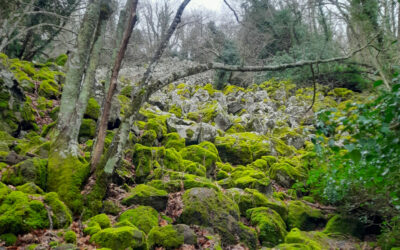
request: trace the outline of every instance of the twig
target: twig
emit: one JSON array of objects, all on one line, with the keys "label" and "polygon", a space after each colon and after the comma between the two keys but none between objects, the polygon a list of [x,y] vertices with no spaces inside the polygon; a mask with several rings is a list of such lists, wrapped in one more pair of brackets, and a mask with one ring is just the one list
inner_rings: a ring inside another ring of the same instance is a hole
[{"label": "twig", "polygon": [[310,68],[312,73],[313,87],[313,98],[311,106],[307,109],[305,113],[308,113],[313,107],[315,103],[316,95],[316,82],[314,69],[312,64],[311,63]]}]

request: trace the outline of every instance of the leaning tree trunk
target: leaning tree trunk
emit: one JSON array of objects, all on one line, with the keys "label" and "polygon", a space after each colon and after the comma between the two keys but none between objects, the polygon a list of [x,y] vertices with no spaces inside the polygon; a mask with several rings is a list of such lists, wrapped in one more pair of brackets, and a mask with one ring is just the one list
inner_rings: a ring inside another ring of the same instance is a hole
[{"label": "leaning tree trunk", "polygon": [[137,20],[137,16],[136,12],[138,0],[129,0],[126,4],[126,9],[128,9],[129,17],[127,21],[126,27],[123,38],[120,44],[120,48],[115,60],[109,85],[106,97],[104,102],[102,114],[100,119],[96,141],[92,155],[91,164],[91,172],[94,172],[98,163],[103,152],[104,144],[105,139],[108,120],[109,119],[112,102],[114,96],[117,88],[117,84],[119,72],[121,68],[122,62],[126,52],[127,48],[132,32]]},{"label": "leaning tree trunk", "polygon": [[80,193],[80,187],[87,176],[89,171],[88,164],[84,161],[80,159],[78,144],[78,136],[82,118],[85,111],[89,96],[90,89],[94,81],[94,76],[103,42],[102,38],[104,34],[107,20],[111,15],[111,6],[107,0],[94,0],[89,4],[78,35],[77,42],[77,49],[73,54],[69,62],[65,85],[63,90],[57,126],[49,155],[48,168],[48,190],[57,192],[62,200],[70,207],[73,212],[79,212],[83,205],[83,200]]},{"label": "leaning tree trunk", "polygon": [[139,86],[132,91],[132,95],[130,108],[123,120],[121,125],[113,139],[113,140],[104,158],[95,167],[96,171],[91,176],[85,188],[84,192],[87,196],[86,203],[88,210],[85,214],[85,217],[88,217],[99,212],[101,208],[101,202],[104,197],[114,169],[119,163],[123,157],[123,153],[130,130],[133,123],[140,108],[152,93],[153,93],[160,88],[151,88],[151,76],[159,60],[167,47],[170,40],[178,25],[181,21],[181,17],[185,8],[191,0],[184,0],[178,9],[174,19],[169,28],[166,34],[163,38],[142,79]]}]

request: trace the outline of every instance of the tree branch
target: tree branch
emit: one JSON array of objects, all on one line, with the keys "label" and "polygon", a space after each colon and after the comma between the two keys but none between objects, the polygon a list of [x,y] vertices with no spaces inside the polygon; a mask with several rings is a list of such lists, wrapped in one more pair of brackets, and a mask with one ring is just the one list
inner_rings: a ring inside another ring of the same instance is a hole
[{"label": "tree branch", "polygon": [[231,6],[228,2],[227,0],[223,0],[224,2],[227,6],[233,13],[236,19],[239,24],[243,24],[242,23],[239,18],[239,17],[236,12]]}]

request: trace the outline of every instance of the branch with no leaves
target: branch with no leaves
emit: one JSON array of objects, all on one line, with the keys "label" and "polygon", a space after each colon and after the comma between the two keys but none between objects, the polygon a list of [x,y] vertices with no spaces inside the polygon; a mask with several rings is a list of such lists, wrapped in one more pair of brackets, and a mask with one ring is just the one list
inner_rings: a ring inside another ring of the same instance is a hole
[{"label": "branch with no leaves", "polygon": [[221,63],[211,63],[198,65],[187,69],[181,72],[175,72],[165,78],[159,79],[152,81],[149,87],[148,94],[149,96],[156,91],[169,84],[183,78],[198,74],[205,72],[209,70],[224,70],[228,71],[251,72],[270,71],[274,71],[283,70],[291,68],[307,66],[311,66],[315,64],[322,64],[341,61],[347,60],[359,52],[363,50],[368,47],[376,38],[376,35],[369,43],[355,50],[344,56],[327,59],[313,60],[301,61],[293,63],[283,64],[277,65],[255,66],[226,65]]},{"label": "branch with no leaves", "polygon": [[227,6],[233,13],[236,19],[239,24],[242,24],[239,18],[239,17],[236,12],[231,6],[228,2],[227,0],[223,0],[224,2]]}]

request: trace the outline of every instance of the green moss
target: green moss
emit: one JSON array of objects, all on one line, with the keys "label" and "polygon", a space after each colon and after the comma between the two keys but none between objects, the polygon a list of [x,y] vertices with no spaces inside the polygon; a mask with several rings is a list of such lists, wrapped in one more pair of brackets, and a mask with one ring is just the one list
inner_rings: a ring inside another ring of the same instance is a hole
[{"label": "green moss", "polygon": [[60,93],[57,85],[54,81],[50,80],[45,80],[41,82],[41,83],[38,90],[38,94],[41,96],[43,96],[49,99],[54,99],[59,97],[60,95]]},{"label": "green moss", "polygon": [[21,114],[22,118],[25,122],[30,123],[35,122],[34,110],[32,108],[30,104],[30,99],[28,99],[29,101],[24,102],[24,103],[21,109]]},{"label": "green moss", "polygon": [[54,192],[49,192],[51,193],[47,193],[44,197],[44,201],[48,206],[51,210],[52,214],[51,215],[53,226],[55,229],[64,228],[68,227],[72,222],[72,217],[69,210],[64,203],[60,201],[58,195]]},{"label": "green moss", "polygon": [[150,249],[154,249],[156,247],[163,247],[166,249],[175,249],[182,245],[184,242],[184,235],[175,230],[173,226],[172,225],[168,225],[164,227],[154,227],[150,232],[148,236],[148,245]]},{"label": "green moss", "polygon": [[274,138],[272,139],[274,148],[279,155],[282,156],[293,156],[296,151],[296,150],[293,146],[287,145],[283,140],[276,138]]},{"label": "green moss", "polygon": [[2,179],[3,183],[11,184],[15,186],[24,184],[30,182],[32,182],[37,185],[43,189],[46,189],[47,177],[47,160],[38,158],[32,158],[19,163],[10,168],[3,172]]},{"label": "green moss", "polygon": [[302,198],[303,200],[311,203],[315,203],[315,201],[314,197],[310,196],[303,196]]},{"label": "green moss", "polygon": [[146,130],[140,138],[140,143],[145,146],[149,146],[150,147],[155,145],[156,144],[157,134],[154,130]]},{"label": "green moss", "polygon": [[135,187],[130,191],[129,196],[122,201],[123,204],[127,205],[138,204],[150,206],[154,207],[156,210],[160,211],[165,209],[168,198],[168,194],[166,191],[155,188],[144,184],[140,184]]},{"label": "green moss", "polygon": [[219,159],[218,155],[214,152],[216,151],[215,147],[210,147],[209,148],[210,144],[201,144],[199,145],[195,145],[189,146],[181,150],[181,154],[183,159],[188,160],[202,164],[206,168],[207,172],[207,176],[212,176],[214,175],[215,167],[216,162],[220,160]]},{"label": "green moss", "polygon": [[226,133],[230,134],[239,133],[246,132],[246,131],[245,127],[240,124],[235,124],[229,128],[226,132]]},{"label": "green moss", "polygon": [[175,114],[176,117],[181,118],[182,116],[182,108],[179,107],[175,105],[172,105],[172,106],[168,112],[174,114]]},{"label": "green moss", "polygon": [[169,133],[164,137],[163,144],[165,147],[166,148],[174,148],[178,151],[179,151],[185,147],[185,139],[180,137],[181,136],[177,133]]},{"label": "green moss", "polygon": [[120,95],[126,96],[127,97],[131,97],[132,89],[133,91],[133,86],[129,85],[127,86],[126,86],[121,90]]},{"label": "green moss", "polygon": [[314,249],[310,246],[300,243],[282,243],[284,244],[279,244],[279,245],[274,247],[275,250],[300,250],[298,249],[305,250],[312,250]]},{"label": "green moss", "polygon": [[187,160],[183,160],[184,170],[184,172],[190,174],[203,177],[206,177],[206,168],[202,165],[200,163],[194,162]]},{"label": "green moss", "polygon": [[184,189],[188,189],[196,187],[205,187],[214,189],[218,191],[218,187],[211,181],[207,178],[185,173],[172,171],[167,171],[161,172],[158,168],[155,172],[154,177],[163,180],[153,180],[147,184],[160,189],[166,190],[169,192],[180,192],[183,186]]},{"label": "green moss", "polygon": [[292,186],[296,181],[300,181],[304,180],[307,176],[304,172],[304,170],[298,167],[295,167],[287,163],[283,162],[278,162],[280,163],[274,163],[269,172],[270,177],[281,185],[288,188]]},{"label": "green moss", "polygon": [[104,201],[103,204],[103,208],[105,213],[113,215],[117,215],[121,212],[121,208],[115,203],[112,201]]},{"label": "green moss", "polygon": [[89,235],[93,235],[101,231],[101,228],[99,224],[97,223],[92,223],[91,226],[85,227],[83,231],[85,233],[83,234]]},{"label": "green moss", "polygon": [[9,101],[11,96],[10,95],[8,91],[2,90],[0,93],[0,110],[4,110],[9,109]]},{"label": "green moss", "polygon": [[221,237],[225,244],[234,244],[239,242],[241,233],[247,234],[249,232],[241,227],[239,221],[239,209],[236,203],[235,203],[229,198],[218,191],[207,188],[193,188],[186,191],[183,196],[183,203],[184,205],[182,213],[177,221],[186,224],[194,224],[213,228]]},{"label": "green moss", "polygon": [[83,198],[81,192],[81,188],[82,184],[87,177],[90,169],[88,164],[84,161],[72,156],[62,156],[57,152],[50,152],[48,160],[48,179],[47,186],[49,191],[57,192],[61,200],[71,209],[73,213],[80,213],[83,207]]},{"label": "green moss", "polygon": [[23,192],[27,194],[44,194],[44,191],[39,187],[33,183],[31,182],[29,182],[23,185],[15,187],[17,191],[19,191]]},{"label": "green moss", "polygon": [[227,85],[223,91],[224,94],[227,95],[232,94],[230,93],[235,93],[241,91],[241,92],[245,92],[245,89],[234,85]]},{"label": "green moss", "polygon": [[217,109],[217,105],[219,105],[215,102],[211,103],[208,103],[202,108],[195,112],[188,113],[187,118],[196,122],[203,122],[208,123],[212,121],[216,116],[218,114]]},{"label": "green moss", "polygon": [[363,234],[363,229],[362,225],[357,219],[353,217],[349,217],[341,215],[334,215],[328,222],[323,232],[329,235],[352,235],[360,238]]},{"label": "green moss", "polygon": [[88,220],[88,226],[95,225],[96,225],[96,223],[103,229],[111,227],[111,222],[109,218],[106,214],[99,214],[95,216],[94,216]]},{"label": "green moss", "polygon": [[163,159],[163,163],[166,168],[172,170],[179,171],[183,171],[184,166],[183,165],[183,160],[181,154],[177,152],[175,148],[170,148],[165,150],[165,158]]},{"label": "green moss", "polygon": [[229,162],[233,164],[249,164],[265,155],[269,154],[270,150],[270,146],[267,138],[263,136],[252,133],[238,133],[234,134],[228,134],[224,137],[216,137],[215,144],[219,152],[220,158],[225,162]]},{"label": "green moss", "polygon": [[41,229],[49,227],[49,223],[47,211],[43,203],[37,200],[30,200],[27,194],[19,191],[13,191],[4,197],[4,199],[0,206],[0,234],[5,232],[18,234],[19,233],[25,233],[35,229]]},{"label": "green moss", "polygon": [[344,98],[348,99],[349,98],[353,96],[354,94],[354,92],[348,89],[344,88],[336,88],[334,89],[328,93],[328,95],[333,96]]},{"label": "green moss", "polygon": [[324,224],[325,222],[324,216],[322,215],[321,211],[310,207],[300,201],[291,201],[288,206],[289,210],[288,221],[287,219],[289,229],[296,228],[309,231],[317,228]]},{"label": "green moss", "polygon": [[66,63],[68,59],[68,56],[66,54],[62,54],[60,55],[55,59],[55,63],[59,66],[64,66]]},{"label": "green moss", "polygon": [[73,231],[67,231],[64,235],[64,240],[66,243],[70,243],[75,244],[77,240],[76,233]]},{"label": "green moss", "polygon": [[184,132],[186,132],[186,134],[190,140],[193,136],[194,134],[194,131],[190,129],[188,129]]},{"label": "green moss", "polygon": [[267,207],[272,209],[280,215],[283,220],[286,220],[288,215],[288,209],[284,203],[269,198],[255,189],[246,189],[244,190],[236,188],[226,190],[226,195],[229,197],[239,205],[240,211],[242,215],[246,215],[246,211],[249,209],[259,207]]},{"label": "green moss", "polygon": [[272,247],[278,244],[283,242],[286,235],[287,234],[286,229],[286,225],[278,213],[273,210],[269,208],[263,207],[260,207],[247,210],[246,215],[252,224],[256,226],[259,233],[258,237],[260,241],[263,246]]},{"label": "green moss", "polygon": [[120,222],[126,220],[128,221],[147,234],[149,233],[152,228],[158,226],[159,221],[158,218],[158,213],[154,208],[147,206],[140,206],[133,209],[130,209],[121,214],[120,218],[119,219]]},{"label": "green moss", "polygon": [[136,177],[137,181],[142,181],[146,179],[146,178],[154,169],[162,166],[163,162],[166,152],[164,147],[150,147],[144,146],[140,144],[135,144],[133,156],[133,163],[135,166],[136,173]]},{"label": "green moss", "polygon": [[86,137],[93,138],[96,132],[96,127],[97,125],[95,121],[91,119],[83,119],[81,125],[79,133],[80,138],[81,137]]},{"label": "green moss", "polygon": [[125,227],[111,228],[104,229],[95,234],[91,237],[91,241],[102,247],[110,248],[114,250],[124,250],[129,248],[138,249],[146,249],[146,243],[145,234],[137,229],[137,228],[126,226]]},{"label": "green moss", "polygon": [[219,170],[217,173],[217,177],[216,175],[217,180],[221,180],[229,177],[229,174],[223,170]]},{"label": "green moss", "polygon": [[167,133],[167,129],[166,125],[165,120],[160,119],[156,118],[152,118],[148,120],[148,121],[145,128],[147,130],[153,130],[156,132],[157,136],[157,138],[161,138],[165,136]]},{"label": "green moss", "polygon": [[88,101],[88,102],[85,113],[84,112],[85,117],[87,117],[96,120],[99,118],[100,112],[100,106],[97,101],[93,98],[90,98]]},{"label": "green moss", "polygon": [[0,235],[0,241],[3,241],[4,242],[6,246],[13,246],[17,241],[17,236],[11,233],[6,233],[8,234],[4,234]]},{"label": "green moss", "polygon": [[307,245],[309,249],[315,250],[330,249],[329,244],[327,240],[327,236],[323,233],[319,232],[303,232],[296,228],[294,228],[289,232],[285,238],[285,242],[288,243],[295,244],[293,243]]}]

